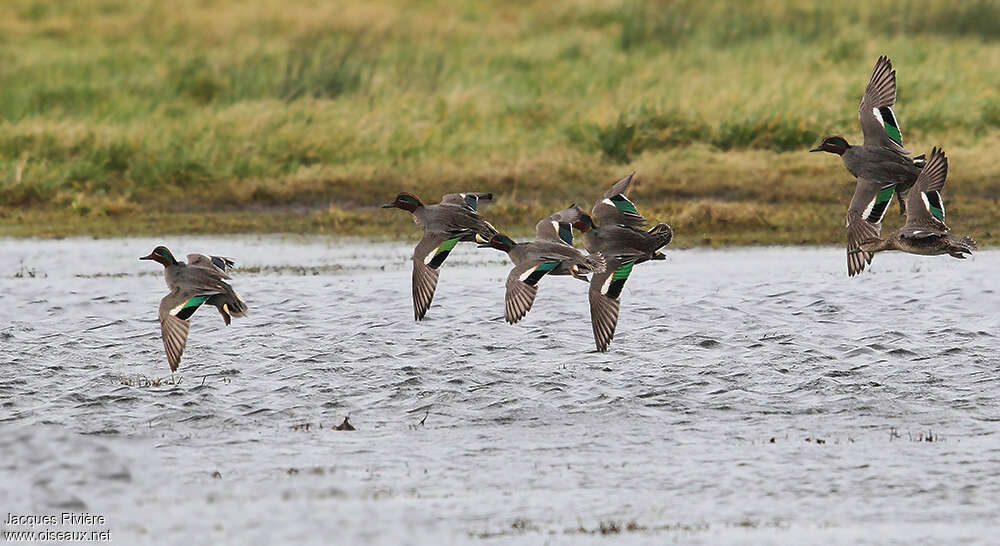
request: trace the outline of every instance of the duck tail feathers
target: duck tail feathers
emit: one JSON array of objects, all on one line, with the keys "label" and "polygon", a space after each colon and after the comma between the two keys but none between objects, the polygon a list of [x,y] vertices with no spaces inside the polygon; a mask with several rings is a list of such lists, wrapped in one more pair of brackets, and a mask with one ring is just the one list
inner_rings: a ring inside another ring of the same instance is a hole
[{"label": "duck tail feathers", "polygon": [[229,271],[235,268],[235,262],[232,258],[219,256],[210,256],[210,259],[213,265],[222,271],[225,272]]},{"label": "duck tail feathers", "polygon": [[248,312],[248,307],[246,303],[232,287],[225,283],[225,292],[212,296],[207,303],[216,306],[228,326],[230,323],[230,317],[245,317]]},{"label": "duck tail feathers", "polygon": [[660,251],[671,242],[673,233],[672,229],[668,224],[660,223],[653,227],[647,232],[652,239],[652,245],[654,257],[653,259],[663,259]]},{"label": "duck tail feathers", "polygon": [[605,271],[607,267],[605,257],[600,253],[593,253],[595,254],[590,254],[585,257],[585,262],[588,269],[594,273],[601,273]]}]

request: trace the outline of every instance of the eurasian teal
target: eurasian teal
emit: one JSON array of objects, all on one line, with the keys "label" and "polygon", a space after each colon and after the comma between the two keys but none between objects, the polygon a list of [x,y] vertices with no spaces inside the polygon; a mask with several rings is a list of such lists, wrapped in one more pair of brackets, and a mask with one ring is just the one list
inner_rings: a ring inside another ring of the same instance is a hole
[{"label": "eurasian teal", "polygon": [[581,219],[574,224],[584,235],[585,246],[589,252],[602,254],[608,266],[604,272],[594,274],[591,280],[589,295],[593,331],[597,349],[605,353],[615,334],[619,311],[621,291],[635,264],[650,260],[663,260],[662,248],[668,245],[672,238],[672,228],[663,222],[646,231],[641,229],[647,222],[626,195],[635,173],[632,173],[614,184],[593,207],[591,216],[581,212]]},{"label": "eurasian teal", "polygon": [[138,258],[142,260],[153,260],[165,266],[165,281],[171,292],[160,301],[159,314],[163,344],[171,371],[176,371],[185,348],[190,326],[190,318],[201,305],[206,304],[216,307],[228,326],[232,317],[244,317],[248,310],[246,304],[226,281],[230,279],[226,272],[233,267],[234,263],[230,258],[189,254],[187,264],[176,260],[166,247],[158,246],[149,255]]},{"label": "eurasian teal", "polygon": [[536,224],[536,240],[526,243],[518,243],[508,236],[501,234],[494,235],[488,242],[479,246],[487,246],[506,252],[515,266],[507,276],[505,302],[505,320],[512,325],[521,320],[532,307],[537,291],[537,283],[546,275],[569,275],[587,282],[586,274],[603,272],[606,266],[603,256],[596,254],[586,255],[572,246],[572,224],[578,220],[579,210],[574,206],[556,213]]},{"label": "eurasian teal", "polygon": [[842,136],[827,137],[813,152],[823,151],[840,155],[848,171],[857,178],[857,185],[847,213],[847,256],[849,277],[862,272],[873,256],[860,248],[860,243],[879,237],[881,223],[894,193],[897,197],[901,214],[905,214],[907,193],[915,182],[924,163],[924,155],[910,157],[909,152],[903,148],[899,123],[892,109],[896,98],[896,74],[889,59],[883,55],[877,61],[859,105],[859,119],[864,137],[863,146],[851,146]]},{"label": "eurasian teal", "polygon": [[883,251],[896,250],[919,255],[939,255],[948,254],[955,258],[964,259],[966,254],[970,254],[978,249],[976,242],[970,237],[958,237],[951,235],[948,227],[944,222],[945,210],[941,193],[947,177],[948,161],[942,149],[934,148],[927,163],[907,197],[906,221],[903,227],[893,232],[889,237],[862,242],[861,247],[864,251],[872,254]]},{"label": "eurasian teal", "polygon": [[423,228],[425,234],[415,248],[413,256],[412,293],[415,320],[422,320],[431,304],[439,277],[438,269],[458,242],[487,242],[498,231],[478,214],[478,202],[492,200],[492,193],[465,193],[445,195],[438,205],[425,205],[413,194],[404,192],[398,194],[392,203],[385,204],[382,208],[399,208],[413,214],[415,223]]}]

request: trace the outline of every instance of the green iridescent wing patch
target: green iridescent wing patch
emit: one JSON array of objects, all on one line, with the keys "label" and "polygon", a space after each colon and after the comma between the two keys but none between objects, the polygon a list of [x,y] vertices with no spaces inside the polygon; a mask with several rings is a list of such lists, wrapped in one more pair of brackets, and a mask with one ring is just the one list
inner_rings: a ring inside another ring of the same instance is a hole
[{"label": "green iridescent wing patch", "polygon": [[863,217],[867,221],[874,224],[880,223],[884,217],[890,202],[895,192],[896,186],[892,185],[881,189],[873,200],[869,205],[868,209]]},{"label": "green iridescent wing patch", "polygon": [[186,320],[190,318],[198,308],[208,300],[210,296],[206,296],[196,296],[191,298],[186,302],[183,305],[174,315],[182,320]]},{"label": "green iridescent wing patch", "polygon": [[617,268],[612,275],[605,294],[608,298],[616,299],[619,297],[624,285],[632,270],[634,265],[633,263],[628,263]]},{"label": "green iridescent wing patch", "polygon": [[525,277],[522,276],[522,282],[531,286],[535,286],[543,276],[557,268],[560,264],[560,262],[543,262],[537,266]]},{"label": "green iridescent wing patch", "polygon": [[945,211],[941,194],[939,191],[923,192],[924,199],[928,210],[933,217],[941,221],[944,221],[945,215]]},{"label": "green iridescent wing patch", "polygon": [[558,224],[558,236],[562,241],[571,246],[573,245],[573,239],[572,224],[563,222]]},{"label": "green iridescent wing patch", "polygon": [[883,106],[885,107],[876,108],[875,113],[882,123],[889,138],[901,146],[902,146],[902,142],[901,133],[897,119],[890,106]]},{"label": "green iridescent wing patch", "polygon": [[623,194],[618,194],[611,197],[610,199],[613,205],[620,211],[629,214],[638,215],[638,211],[632,202],[628,200]]},{"label": "green iridescent wing patch", "polygon": [[432,259],[428,262],[428,266],[432,269],[436,269],[443,263],[457,243],[459,242],[459,238],[455,238],[453,239],[449,239],[443,242],[438,246]]}]

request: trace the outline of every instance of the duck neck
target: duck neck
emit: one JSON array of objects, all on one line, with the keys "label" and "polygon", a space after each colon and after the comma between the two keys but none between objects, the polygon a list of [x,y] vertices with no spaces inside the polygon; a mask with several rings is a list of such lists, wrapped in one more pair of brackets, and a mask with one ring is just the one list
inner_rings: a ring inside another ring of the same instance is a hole
[{"label": "duck neck", "polygon": [[509,253],[517,246],[517,243],[512,241],[508,242],[493,240],[491,242],[491,246],[496,249]]},{"label": "duck neck", "polygon": [[867,252],[878,252],[890,250],[897,250],[898,246],[894,237],[890,237],[885,239],[877,239],[860,245],[861,249]]}]

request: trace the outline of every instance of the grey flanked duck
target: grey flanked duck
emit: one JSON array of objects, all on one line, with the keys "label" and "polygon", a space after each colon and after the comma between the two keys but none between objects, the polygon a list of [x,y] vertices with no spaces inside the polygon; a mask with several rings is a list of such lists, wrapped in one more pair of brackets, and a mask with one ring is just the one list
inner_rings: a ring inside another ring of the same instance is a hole
[{"label": "grey flanked duck", "polygon": [[848,171],[857,178],[857,185],[847,213],[847,256],[849,277],[862,272],[873,256],[860,248],[860,243],[879,237],[882,221],[894,193],[898,199],[901,214],[905,214],[907,203],[906,195],[915,182],[925,161],[924,155],[913,157],[903,146],[899,122],[893,111],[896,97],[896,73],[890,60],[884,54],[877,61],[859,105],[859,119],[864,138],[863,146],[852,146],[842,136],[830,136],[810,152],[823,151],[840,155]]},{"label": "grey flanked duck", "polygon": [[960,259],[978,249],[976,242],[971,237],[959,237],[952,235],[944,221],[945,211],[941,193],[947,177],[948,161],[942,149],[934,148],[926,164],[907,198],[906,213],[906,221],[904,225],[884,239],[878,238],[860,243],[864,251],[872,254],[883,251],[896,250],[919,255],[940,255],[947,254]]},{"label": "grey flanked duck", "polygon": [[247,312],[247,305],[226,281],[230,279],[227,273],[235,264],[232,260],[224,257],[189,254],[186,263],[177,260],[165,246],[158,246],[149,254],[138,259],[156,261],[164,266],[166,283],[171,292],[160,301],[159,314],[163,344],[171,371],[176,371],[185,348],[190,326],[190,318],[199,307],[205,304],[215,306],[228,326],[232,317],[244,317]]},{"label": "grey flanked duck", "polygon": [[634,177],[634,172],[616,182],[593,207],[591,216],[581,212],[581,217],[574,225],[583,233],[585,246],[589,252],[603,254],[607,264],[606,271],[593,275],[590,284],[589,296],[593,332],[597,349],[605,353],[615,334],[620,304],[620,295],[624,285],[636,264],[651,260],[665,260],[662,250],[672,240],[672,227],[662,222],[647,230],[643,229],[647,222],[626,195]]},{"label": "grey flanked duck", "polygon": [[538,290],[537,283],[546,275],[570,275],[586,282],[588,273],[599,274],[605,270],[605,259],[599,254],[586,255],[572,245],[572,224],[579,220],[579,209],[573,206],[540,221],[536,226],[536,239],[527,243],[518,243],[506,235],[496,234],[486,243],[479,246],[487,246],[506,252],[515,266],[506,279],[505,320],[512,325],[522,319],[532,307]]},{"label": "grey flanked duck", "polygon": [[384,204],[382,208],[398,208],[412,213],[415,223],[423,228],[425,234],[415,248],[413,256],[412,293],[415,320],[422,320],[431,304],[437,285],[439,274],[438,270],[458,242],[475,242],[484,243],[497,233],[496,229],[478,214],[478,202],[492,200],[492,193],[462,193],[445,195],[438,205],[425,205],[413,194],[404,192],[398,194],[392,203]]}]

